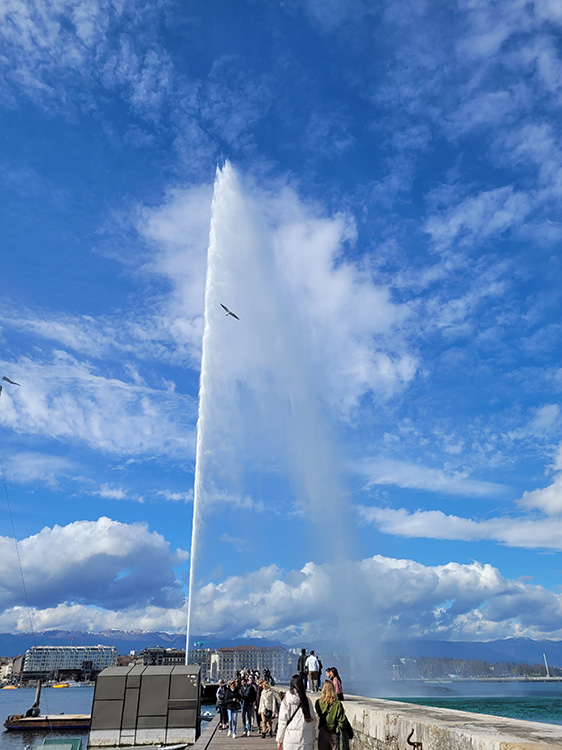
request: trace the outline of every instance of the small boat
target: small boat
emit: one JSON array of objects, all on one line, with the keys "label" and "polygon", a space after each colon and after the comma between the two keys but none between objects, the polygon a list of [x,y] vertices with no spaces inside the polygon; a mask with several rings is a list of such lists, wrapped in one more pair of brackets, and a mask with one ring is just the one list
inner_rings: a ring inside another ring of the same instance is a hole
[{"label": "small boat", "polygon": [[5,729],[9,731],[14,730],[26,730],[30,731],[43,730],[89,730],[91,722],[91,715],[83,714],[61,714],[41,715],[39,706],[41,691],[41,683],[39,682],[37,687],[34,704],[23,714],[16,714],[8,716],[4,723]]},{"label": "small boat", "polygon": [[13,690],[18,689],[18,686],[11,685],[7,685],[5,686],[4,686],[0,689]]},{"label": "small boat", "polygon": [[58,714],[31,716],[26,716],[22,714],[18,714],[8,716],[4,723],[5,729],[9,731],[14,730],[23,730],[30,731],[45,730],[49,731],[70,730],[89,730],[91,722],[91,716],[84,714]]},{"label": "small boat", "polygon": [[55,683],[51,686],[54,688],[67,688],[70,686],[68,682],[67,684],[66,682],[64,683]]}]

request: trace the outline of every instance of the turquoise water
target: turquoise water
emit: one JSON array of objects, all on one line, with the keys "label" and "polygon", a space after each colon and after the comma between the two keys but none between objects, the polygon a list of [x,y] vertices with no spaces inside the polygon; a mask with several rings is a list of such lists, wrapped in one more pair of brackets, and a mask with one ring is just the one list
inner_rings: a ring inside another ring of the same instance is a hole
[{"label": "turquoise water", "polygon": [[544,722],[554,724],[562,724],[562,692],[556,696],[551,694],[531,696],[478,697],[470,696],[461,696],[442,698],[400,698],[399,700],[427,706],[434,706],[449,709],[514,718],[530,721]]},{"label": "turquoise water", "polygon": [[349,684],[349,691],[362,695],[369,695],[386,699],[444,708],[554,724],[562,724],[562,682],[529,682],[525,681],[491,682],[453,680],[432,683],[414,682],[395,682],[377,690],[365,683]]}]

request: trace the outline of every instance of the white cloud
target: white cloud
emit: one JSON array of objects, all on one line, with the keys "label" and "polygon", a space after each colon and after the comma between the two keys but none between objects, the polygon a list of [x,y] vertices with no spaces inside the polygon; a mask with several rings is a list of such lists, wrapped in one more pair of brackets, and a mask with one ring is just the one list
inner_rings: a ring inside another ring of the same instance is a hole
[{"label": "white cloud", "polygon": [[367,459],[360,463],[358,469],[368,478],[367,487],[379,485],[394,485],[404,488],[431,490],[435,492],[460,496],[483,497],[496,496],[505,489],[501,484],[473,479],[465,472],[435,469],[420,465],[397,460],[380,458],[381,459]]},{"label": "white cloud", "polygon": [[167,388],[158,390],[141,383],[103,375],[98,369],[63,352],[54,351],[52,358],[41,361],[25,358],[9,364],[10,371],[16,373],[22,386],[18,393],[4,394],[0,422],[18,432],[43,436],[57,440],[68,440],[81,442],[95,449],[119,454],[138,455],[146,454],[193,455],[193,426],[194,404],[191,399],[174,394]]},{"label": "white cloud", "polygon": [[[347,587],[346,603],[353,608],[353,632],[361,636],[361,644],[375,628],[379,640],[414,637],[436,637],[455,640],[515,637],[561,638],[562,596],[525,582],[506,579],[493,566],[479,563],[426,566],[411,560],[389,558],[377,555],[357,562],[319,565],[311,562],[296,570],[284,570],[272,565],[225,578],[222,582],[206,584],[197,594],[193,632],[212,632],[231,638],[250,631],[292,643],[305,638],[322,638],[345,644],[350,625],[342,608],[334,606],[338,581]],[[164,539],[141,524],[122,524],[103,517],[96,522],[78,521],[65,527],[48,529],[19,542],[30,603],[34,629],[71,628],[99,631],[109,628],[184,631],[185,611],[182,592],[171,568],[187,556],[181,551],[172,552]],[[12,540],[2,539],[0,560],[1,630],[29,632],[29,617],[20,593]],[[240,546],[245,540],[225,534],[222,541]]]},{"label": "white cloud", "polygon": [[516,440],[522,440],[531,438],[536,440],[547,441],[558,434],[561,425],[560,414],[560,408],[558,404],[543,404],[532,409],[528,423],[523,426],[510,431],[509,438]]},{"label": "white cloud", "polygon": [[558,516],[562,515],[562,475],[559,474],[553,483],[546,488],[529,491],[525,491],[518,502],[525,507],[537,509],[550,516]]},{"label": "white cloud", "polygon": [[[52,608],[59,604],[125,610],[132,607],[147,606],[182,606],[184,595],[172,569],[185,560],[188,554],[180,550],[172,551],[162,535],[150,531],[144,523],[128,524],[102,517],[95,521],[76,521],[65,526],[44,527],[40,532],[18,542],[18,547],[29,605],[35,609]],[[0,540],[0,604],[2,608],[22,607],[24,599],[19,573],[14,540],[3,536]]]},{"label": "white cloud", "polygon": [[23,484],[45,484],[49,486],[56,486],[60,480],[74,473],[76,469],[75,463],[66,457],[50,455],[28,451],[24,452],[12,451],[4,460],[9,480]]},{"label": "white cloud", "polygon": [[62,604],[41,609],[33,608],[29,611],[21,606],[5,608],[0,614],[0,629],[4,632],[30,632],[30,617],[34,632],[56,629],[76,629],[85,631],[98,632],[108,629],[123,630],[144,630],[148,631],[163,630],[169,632],[180,632],[185,626],[186,614],[184,610],[175,608],[150,606],[137,609],[115,610],[97,608],[80,604]]},{"label": "white cloud", "polygon": [[[476,563],[461,565],[453,562],[438,566],[425,566],[410,560],[398,560],[377,555],[346,566],[345,577],[360,599],[358,628],[361,633],[361,648],[365,647],[371,633],[377,632],[377,639],[424,637],[486,639],[524,633],[529,637],[555,637],[561,632],[559,620],[562,609],[562,597],[537,586],[505,579],[494,567]],[[239,576],[231,576],[221,583],[206,585],[198,595],[195,631],[203,631],[211,621],[215,632],[231,635],[248,629],[294,643],[303,638],[326,638],[345,643],[345,629],[348,625],[339,607],[334,610],[334,592],[332,584],[335,574],[331,566],[308,563],[301,570],[284,572],[272,566]],[[537,625],[530,611],[538,606],[544,607],[547,613],[543,621]]]},{"label": "white cloud", "polygon": [[111,486],[107,484],[103,484],[99,490],[95,490],[91,492],[91,494],[107,499],[123,500],[128,498],[129,494],[127,490],[122,488],[116,487]]},{"label": "white cloud", "polygon": [[181,492],[165,490],[158,490],[156,494],[161,497],[168,501],[175,502],[179,502],[188,503],[193,502],[193,489],[186,492]]},{"label": "white cloud", "polygon": [[447,250],[453,242],[471,245],[492,236],[499,235],[513,228],[519,227],[524,221],[532,206],[530,198],[527,194],[516,191],[510,186],[481,192],[466,198],[459,204],[438,215],[431,216],[427,221],[425,229],[438,249]]},{"label": "white cloud", "polygon": [[420,510],[410,512],[403,508],[399,509],[372,507],[360,507],[359,512],[364,521],[374,524],[384,533],[402,537],[457,540],[462,541],[479,541],[488,540],[514,547],[533,549],[545,549],[562,550],[562,520],[526,518],[499,517],[485,520],[477,520],[446,514],[439,510]]}]

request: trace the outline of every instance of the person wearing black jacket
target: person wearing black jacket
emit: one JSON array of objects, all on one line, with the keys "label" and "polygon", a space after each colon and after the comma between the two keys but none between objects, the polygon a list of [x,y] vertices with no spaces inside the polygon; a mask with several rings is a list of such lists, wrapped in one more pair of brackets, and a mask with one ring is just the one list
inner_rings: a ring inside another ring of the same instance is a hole
[{"label": "person wearing black jacket", "polygon": [[299,657],[297,667],[297,672],[301,677],[301,678],[306,689],[307,680],[306,659],[306,650],[307,649],[303,648]]},{"label": "person wearing black jacket", "polygon": [[253,713],[253,706],[257,695],[256,690],[250,678],[243,681],[240,693],[242,701],[242,710],[243,736],[250,736]]},{"label": "person wearing black jacket", "polygon": [[228,686],[226,694],[226,704],[228,715],[228,731],[227,736],[234,738],[236,738],[237,717],[241,706],[241,698],[238,686],[236,680],[231,680]]},{"label": "person wearing black jacket", "polygon": [[220,721],[219,730],[225,730],[228,726],[228,716],[226,702],[227,687],[223,679],[219,680],[219,685],[216,696],[216,707],[220,717]]}]

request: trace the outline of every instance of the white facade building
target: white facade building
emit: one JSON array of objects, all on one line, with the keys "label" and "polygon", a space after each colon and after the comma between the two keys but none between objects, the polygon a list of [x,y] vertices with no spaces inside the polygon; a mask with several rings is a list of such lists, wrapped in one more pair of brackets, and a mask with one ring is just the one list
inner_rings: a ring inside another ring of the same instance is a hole
[{"label": "white facade building", "polygon": [[26,651],[23,673],[41,674],[49,676],[62,672],[85,672],[96,674],[106,667],[115,666],[117,662],[118,650],[114,647],[99,645],[95,646],[34,646]]}]

